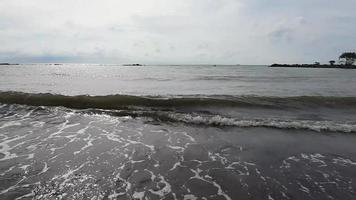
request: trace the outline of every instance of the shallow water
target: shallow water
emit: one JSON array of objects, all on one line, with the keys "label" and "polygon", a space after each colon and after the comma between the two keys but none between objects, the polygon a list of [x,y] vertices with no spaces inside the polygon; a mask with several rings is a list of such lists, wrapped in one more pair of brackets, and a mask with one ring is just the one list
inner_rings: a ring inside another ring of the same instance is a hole
[{"label": "shallow water", "polygon": [[355,198],[356,158],[354,147],[356,136],[336,133],[320,133],[309,131],[260,128],[226,128],[199,126],[187,126],[183,124],[159,123],[147,119],[113,116],[102,114],[88,114],[81,111],[62,108],[36,107],[7,105],[1,108],[1,118],[0,127],[1,133],[0,146],[1,177],[0,194],[1,199],[10,199],[26,197],[41,199],[65,198],[72,199],[116,199],[144,198],[151,199],[191,199],[195,198],[220,199],[350,199]]},{"label": "shallow water", "polygon": [[[287,199],[356,199],[356,154],[354,147],[356,140],[356,109],[355,84],[346,86],[355,81],[352,70],[318,69],[271,69],[261,66],[216,67],[198,66],[191,67],[173,66],[132,67],[83,65],[77,66],[22,65],[1,67],[0,95],[0,199]],[[90,93],[91,96],[72,96]]]}]

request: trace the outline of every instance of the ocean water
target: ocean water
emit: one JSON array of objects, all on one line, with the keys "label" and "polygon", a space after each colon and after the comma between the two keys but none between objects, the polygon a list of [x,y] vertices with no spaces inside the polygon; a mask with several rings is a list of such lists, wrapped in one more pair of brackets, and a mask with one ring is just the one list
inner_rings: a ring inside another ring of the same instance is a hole
[{"label": "ocean water", "polygon": [[71,64],[57,65],[26,65],[0,66],[0,199],[258,199],[356,199],[356,70],[336,69],[269,68],[265,66],[134,66]]}]

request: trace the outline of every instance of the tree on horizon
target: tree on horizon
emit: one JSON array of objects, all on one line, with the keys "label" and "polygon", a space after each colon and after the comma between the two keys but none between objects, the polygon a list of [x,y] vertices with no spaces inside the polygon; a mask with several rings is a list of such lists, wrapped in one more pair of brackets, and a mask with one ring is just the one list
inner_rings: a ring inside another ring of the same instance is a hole
[{"label": "tree on horizon", "polygon": [[345,52],[341,54],[339,58],[341,60],[346,64],[344,65],[353,65],[355,63],[356,59],[356,53],[354,52]]}]

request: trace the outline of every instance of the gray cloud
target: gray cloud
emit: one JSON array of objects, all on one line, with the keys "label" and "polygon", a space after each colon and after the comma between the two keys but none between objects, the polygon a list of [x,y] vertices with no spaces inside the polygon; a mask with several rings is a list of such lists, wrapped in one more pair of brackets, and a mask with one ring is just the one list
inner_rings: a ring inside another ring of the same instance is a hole
[{"label": "gray cloud", "polygon": [[323,62],[336,57],[341,52],[347,50],[355,50],[356,38],[356,28],[354,24],[356,14],[353,10],[356,6],[356,2],[352,0],[333,1],[329,0],[302,0],[298,1],[270,0],[151,0],[144,1],[134,0],[108,0],[104,2],[96,0],[64,0],[55,2],[44,0],[29,1],[19,0],[1,0],[0,13],[0,62],[12,61],[17,62],[87,62],[120,63],[135,62],[155,64],[171,63],[175,64],[186,63],[210,63],[234,64],[238,63],[259,64],[278,62],[311,62],[318,60]]}]

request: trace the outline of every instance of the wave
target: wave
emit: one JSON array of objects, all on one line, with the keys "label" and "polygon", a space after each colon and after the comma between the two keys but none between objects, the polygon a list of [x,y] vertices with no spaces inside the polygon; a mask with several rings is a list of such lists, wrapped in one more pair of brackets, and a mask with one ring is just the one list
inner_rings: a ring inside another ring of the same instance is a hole
[{"label": "wave", "polygon": [[252,127],[265,127],[283,129],[302,129],[315,131],[319,132],[323,131],[342,132],[347,133],[356,132],[356,124],[351,122],[347,123],[343,122],[325,121],[303,120],[293,120],[271,119],[237,119],[225,117],[219,115],[211,116],[195,116],[188,114],[172,114],[168,116],[177,121],[192,124],[204,125],[213,126],[232,126],[245,128]]},{"label": "wave", "polygon": [[131,107],[165,107],[176,108],[181,107],[185,108],[194,107],[249,107],[277,109],[299,108],[315,108],[319,107],[336,108],[345,108],[350,107],[355,108],[356,104],[356,97],[337,97],[315,96],[276,97],[262,96],[228,96],[218,95],[204,96],[200,95],[190,96],[141,96],[119,95],[93,96],[86,95],[70,96],[46,93],[33,93],[13,92],[0,92],[0,103],[13,104],[21,104],[39,106],[61,106],[69,108],[84,109],[88,108],[107,109],[121,109]]},{"label": "wave", "polygon": [[282,129],[310,130],[320,132],[324,131],[329,132],[356,133],[356,121],[351,119],[351,121],[330,120],[320,118],[308,119],[290,118],[288,119],[282,115],[278,115],[262,117],[254,117],[246,115],[234,116],[228,116],[224,114],[218,114],[211,112],[191,111],[172,109],[147,109],[143,108],[115,109],[100,109],[96,108],[74,109],[69,109],[62,107],[43,106],[43,103],[37,103],[42,106],[30,106],[15,104],[0,104],[0,117],[3,113],[3,116],[20,115],[22,114],[27,117],[33,118],[42,117],[51,113],[55,115],[61,112],[74,112],[82,114],[96,115],[96,114],[114,117],[122,117],[134,119],[135,118],[154,123],[181,123],[193,125],[220,127],[239,127],[243,128],[258,127],[262,127]]},{"label": "wave", "polygon": [[149,118],[156,122],[169,122],[173,123],[178,122],[188,124],[221,127],[238,127],[243,128],[260,127],[264,127],[282,129],[299,129],[319,132],[326,131],[332,132],[351,133],[356,133],[356,122],[343,122],[323,120],[298,120],[300,119],[287,120],[279,118],[238,118],[226,117],[219,115],[196,113],[180,113],[168,111],[138,111],[118,110],[114,111],[110,110],[89,110],[83,111],[89,114],[104,114],[112,116],[138,118]]}]

